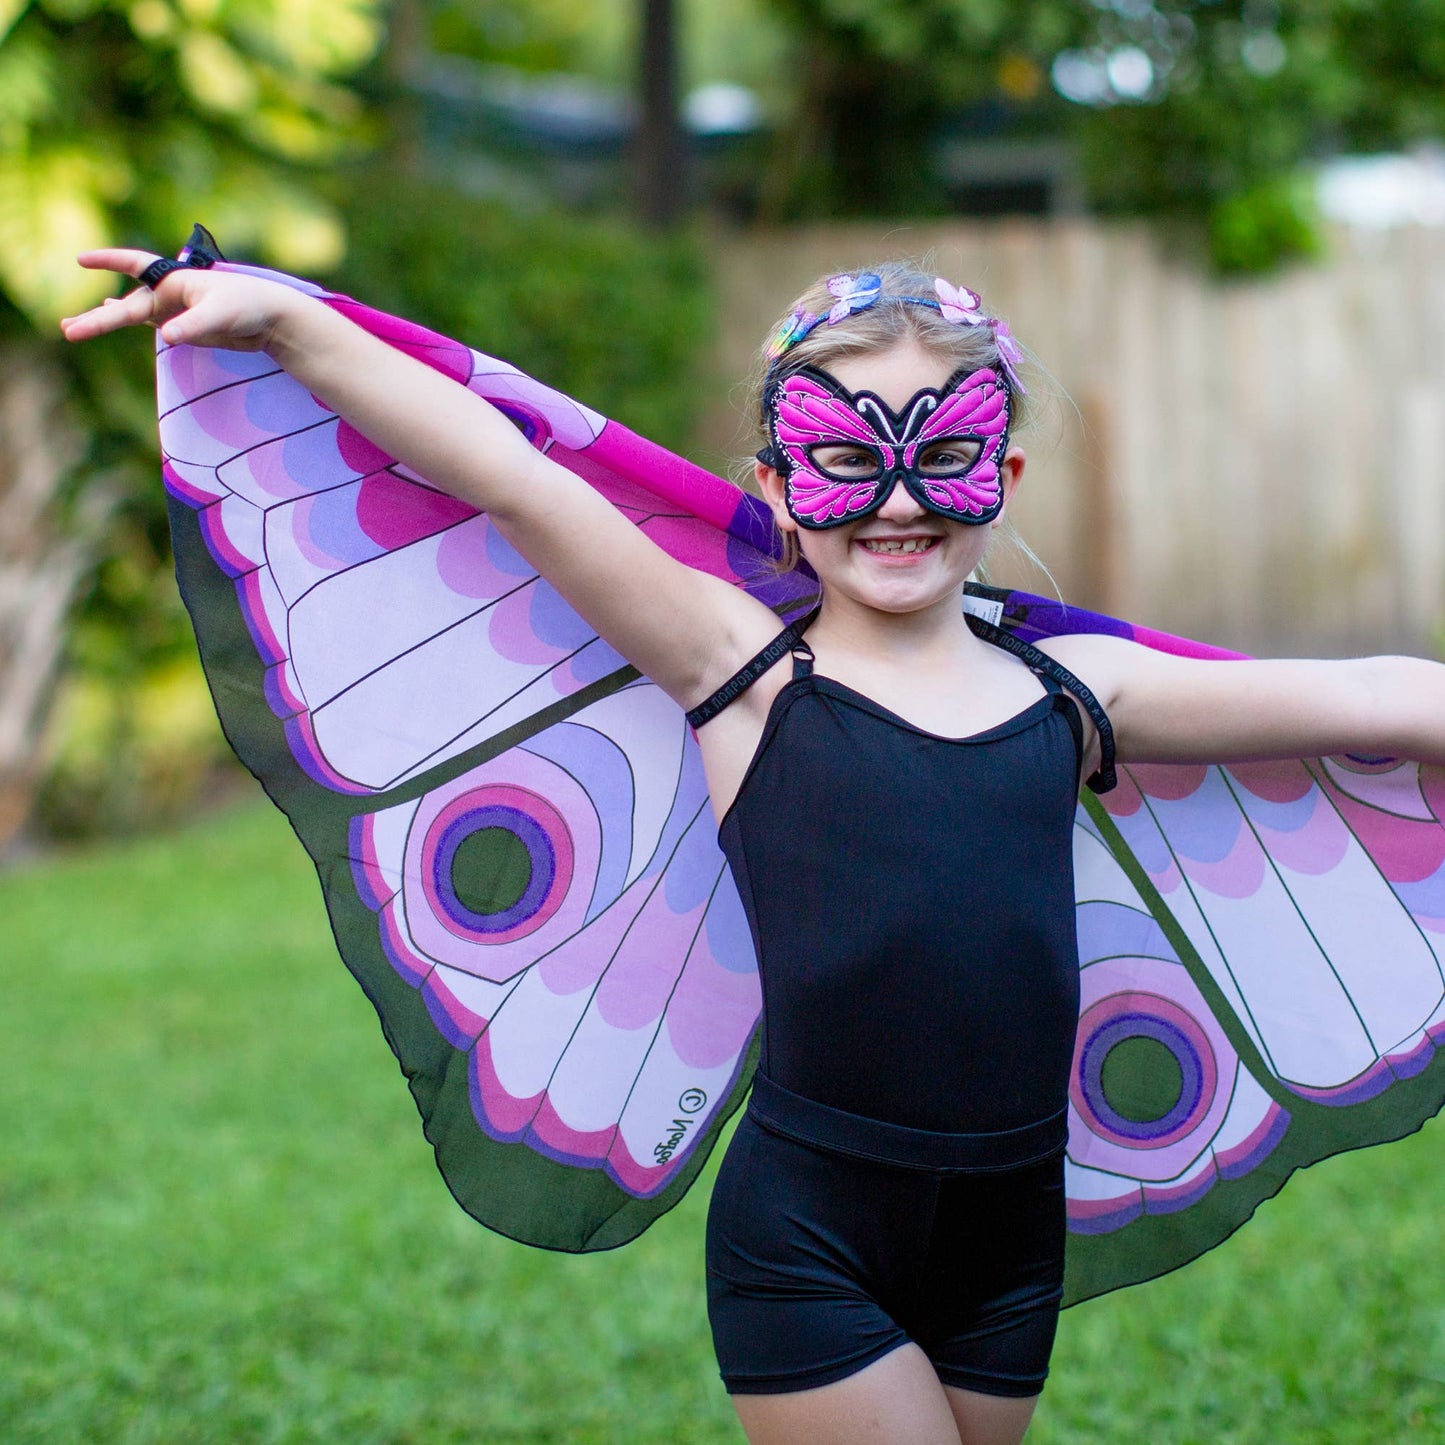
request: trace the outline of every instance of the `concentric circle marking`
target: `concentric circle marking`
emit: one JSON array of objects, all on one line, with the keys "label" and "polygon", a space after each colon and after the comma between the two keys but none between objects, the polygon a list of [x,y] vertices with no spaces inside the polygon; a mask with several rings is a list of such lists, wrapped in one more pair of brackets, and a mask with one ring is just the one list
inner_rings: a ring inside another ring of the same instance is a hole
[{"label": "concentric circle marking", "polygon": [[1138,992],[1105,998],[1086,1010],[1081,1020],[1070,1095],[1074,1106],[1091,1130],[1105,1140],[1144,1149],[1162,1148],[1185,1138],[1205,1120],[1215,1098],[1219,1069],[1208,1037],[1195,1019],[1169,999]]},{"label": "concentric circle marking", "polygon": [[479,943],[504,943],[522,937],[543,925],[560,907],[572,880],[574,847],[563,817],[549,802],[529,790],[505,784],[485,785],[456,797],[434,817],[427,831],[422,851],[423,884],[436,917],[453,935]]},{"label": "concentric circle marking", "polygon": [[1133,1034],[1115,1043],[1103,1057],[1100,1078],[1103,1094],[1110,1107],[1126,1119],[1141,1124],[1159,1122],[1178,1106],[1184,1094],[1185,1077],[1175,1052],[1155,1038],[1145,1034]]}]

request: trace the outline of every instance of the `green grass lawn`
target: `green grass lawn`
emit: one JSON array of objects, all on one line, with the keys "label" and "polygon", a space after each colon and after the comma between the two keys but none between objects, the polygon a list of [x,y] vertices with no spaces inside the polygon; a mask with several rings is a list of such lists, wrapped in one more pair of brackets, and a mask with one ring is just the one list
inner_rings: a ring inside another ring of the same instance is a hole
[{"label": "green grass lawn", "polygon": [[[59,859],[0,876],[0,962],[6,1042],[0,1057],[0,1442],[293,1442],[740,1441],[708,1345],[700,1274],[705,1187],[626,1250],[578,1259],[515,1246],[470,1222],[451,1201],[432,1165],[413,1106],[368,1004],[333,954],[313,872],[278,814],[253,807],[164,839]],[[1328,1162],[1299,1177],[1232,1242],[1183,1272],[1067,1313],[1034,1442],[1445,1442],[1445,1251],[1441,1250],[1442,1128],[1435,1124],[1404,1143]]]}]

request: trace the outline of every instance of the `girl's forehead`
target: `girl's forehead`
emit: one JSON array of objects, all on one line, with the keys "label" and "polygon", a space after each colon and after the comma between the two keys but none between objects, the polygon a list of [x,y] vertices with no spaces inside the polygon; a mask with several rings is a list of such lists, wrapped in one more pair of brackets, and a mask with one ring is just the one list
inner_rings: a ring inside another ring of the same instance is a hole
[{"label": "girl's forehead", "polygon": [[956,364],[929,351],[910,338],[885,350],[840,358],[824,368],[850,392],[868,391],[878,396],[892,409],[899,410],[921,390],[942,387],[955,371]]}]

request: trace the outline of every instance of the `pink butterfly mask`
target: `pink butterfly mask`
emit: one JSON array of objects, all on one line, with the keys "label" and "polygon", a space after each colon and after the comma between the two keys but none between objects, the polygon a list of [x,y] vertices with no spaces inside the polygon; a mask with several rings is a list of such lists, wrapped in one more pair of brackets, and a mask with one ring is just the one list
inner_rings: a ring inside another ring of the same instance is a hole
[{"label": "pink butterfly mask", "polygon": [[773,387],[767,410],[772,444],[758,455],[765,465],[772,465],[785,477],[785,500],[789,513],[803,528],[824,529],[856,521],[879,509],[899,481],[922,507],[949,519],[974,526],[992,521],[1002,509],[1001,462],[1007,448],[1010,422],[1009,387],[993,369],[959,370],[941,389],[922,388],[896,413],[870,391],[850,392],[833,377],[817,368],[802,368]]}]

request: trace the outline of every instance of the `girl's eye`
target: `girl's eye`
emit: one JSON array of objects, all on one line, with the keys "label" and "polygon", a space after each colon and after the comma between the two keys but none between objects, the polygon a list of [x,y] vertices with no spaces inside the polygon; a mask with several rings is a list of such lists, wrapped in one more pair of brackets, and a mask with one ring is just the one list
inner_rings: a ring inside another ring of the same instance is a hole
[{"label": "girl's eye", "polygon": [[967,471],[978,458],[980,446],[978,441],[967,439],[946,439],[931,445],[919,454],[916,464],[921,474],[942,476],[960,474]]},{"label": "girl's eye", "polygon": [[823,472],[836,476],[853,476],[864,478],[874,475],[880,468],[879,460],[873,453],[857,446],[833,444],[812,447],[810,454],[813,461]]}]

